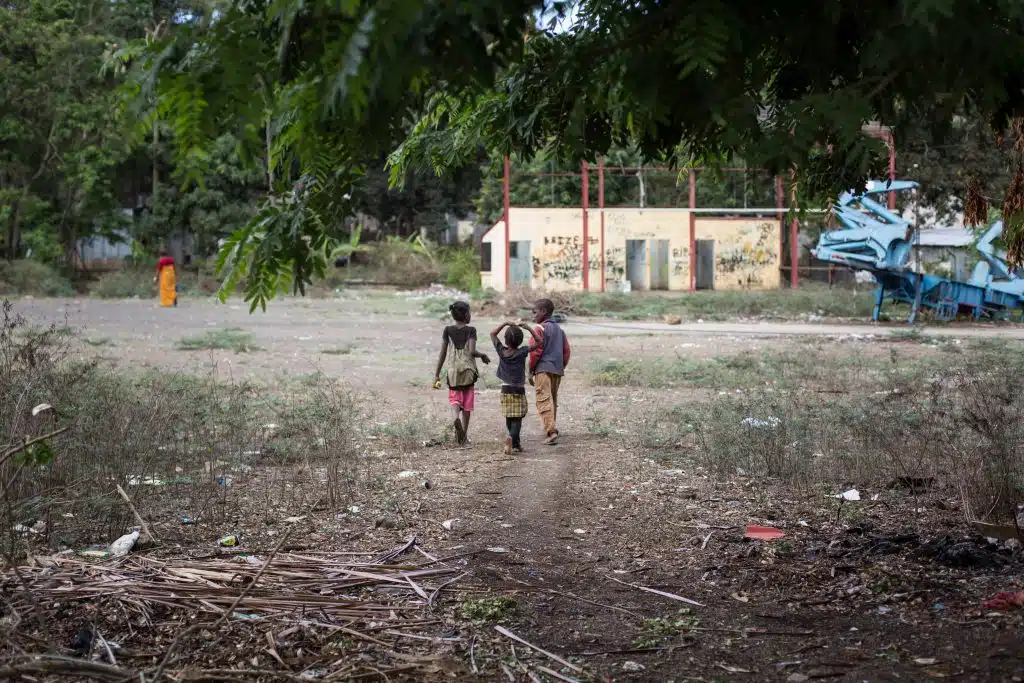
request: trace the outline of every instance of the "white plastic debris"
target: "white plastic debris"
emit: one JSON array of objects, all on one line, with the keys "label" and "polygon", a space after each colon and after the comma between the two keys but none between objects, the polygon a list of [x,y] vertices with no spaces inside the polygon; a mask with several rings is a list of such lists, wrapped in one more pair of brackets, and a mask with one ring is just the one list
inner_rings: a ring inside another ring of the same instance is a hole
[{"label": "white plastic debris", "polygon": [[348,511],[354,514],[359,513],[360,511],[360,506],[356,505],[353,505],[348,508]]},{"label": "white plastic debris", "polygon": [[34,417],[38,415],[43,412],[52,410],[52,406],[47,403],[42,403],[32,408],[32,416]]},{"label": "white plastic debris", "polygon": [[449,531],[453,530],[455,525],[459,520],[456,518],[445,520],[441,523],[443,528]]},{"label": "white plastic debris", "polygon": [[860,501],[861,499],[859,491],[856,489],[851,489],[835,495],[834,494],[833,498],[841,499],[847,501]]},{"label": "white plastic debris", "polygon": [[136,543],[140,535],[140,531],[136,529],[131,532],[119,538],[110,545],[109,552],[114,556],[124,556],[129,553]]},{"label": "white plastic debris", "polygon": [[488,552],[497,553],[505,553],[509,552],[505,548],[501,547],[489,547],[486,549]]},{"label": "white plastic debris", "polygon": [[406,470],[398,473],[397,478],[402,479],[415,477],[419,475],[419,472],[411,470]]},{"label": "white plastic debris", "polygon": [[646,667],[638,662],[632,661],[627,661],[622,664],[622,670],[628,672],[639,672],[644,671]]},{"label": "white plastic debris", "polygon": [[778,417],[770,416],[763,420],[751,417],[743,418],[742,423],[743,425],[754,428],[773,428],[777,427],[781,424],[781,420]]},{"label": "white plastic debris", "polygon": [[294,516],[286,518],[283,521],[286,523],[296,523],[303,520],[307,517],[303,515],[304,516]]},{"label": "white plastic debris", "polygon": [[578,528],[574,529],[574,533],[578,535],[582,535],[587,533],[586,529]]}]

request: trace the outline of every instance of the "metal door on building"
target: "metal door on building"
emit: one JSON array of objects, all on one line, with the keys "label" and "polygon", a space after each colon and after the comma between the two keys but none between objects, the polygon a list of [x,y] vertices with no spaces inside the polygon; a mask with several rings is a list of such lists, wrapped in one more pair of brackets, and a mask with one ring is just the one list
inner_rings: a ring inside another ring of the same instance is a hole
[{"label": "metal door on building", "polygon": [[512,241],[509,245],[509,277],[511,284],[530,285],[532,278],[531,245],[530,241]]},{"label": "metal door on building", "polygon": [[665,291],[669,289],[669,269],[670,245],[669,240],[661,239],[650,240],[649,247],[651,268],[650,275],[650,290]]},{"label": "metal door on building", "polygon": [[714,290],[715,268],[715,259],[714,254],[715,248],[715,244],[714,240],[696,240],[695,245],[696,248],[695,253],[696,269],[695,276],[695,287],[699,290]]},{"label": "metal door on building", "polygon": [[646,240],[626,240],[626,279],[630,282],[632,291],[647,290],[649,277],[647,253],[648,249]]}]

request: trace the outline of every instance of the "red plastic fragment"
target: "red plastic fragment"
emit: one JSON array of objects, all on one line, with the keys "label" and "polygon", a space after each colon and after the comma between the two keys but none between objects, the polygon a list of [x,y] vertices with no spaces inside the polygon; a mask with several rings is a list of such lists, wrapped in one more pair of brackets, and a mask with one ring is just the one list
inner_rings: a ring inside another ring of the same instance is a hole
[{"label": "red plastic fragment", "polygon": [[990,610],[1004,611],[1019,608],[1024,608],[1024,591],[1017,591],[1013,592],[999,592],[990,599],[983,602],[983,608]]},{"label": "red plastic fragment", "polygon": [[747,525],[745,532],[745,538],[756,540],[771,541],[783,537],[785,534],[778,529],[771,527],[767,527],[752,525]]}]

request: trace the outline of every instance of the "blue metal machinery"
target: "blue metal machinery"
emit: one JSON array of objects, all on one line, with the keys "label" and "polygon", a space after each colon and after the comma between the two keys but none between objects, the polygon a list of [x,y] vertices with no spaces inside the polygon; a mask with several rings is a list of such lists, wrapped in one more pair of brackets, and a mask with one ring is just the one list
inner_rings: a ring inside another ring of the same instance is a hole
[{"label": "blue metal machinery", "polygon": [[1002,221],[994,223],[977,242],[977,249],[980,259],[967,282],[934,275],[913,272],[909,266],[915,228],[910,222],[873,200],[872,196],[893,191],[904,191],[919,187],[914,181],[869,181],[861,194],[843,193],[832,211],[845,228],[822,234],[812,254],[820,260],[870,272],[878,285],[872,319],[878,320],[884,300],[902,301],[912,305],[908,321],[911,325],[922,307],[931,310],[937,320],[951,320],[961,313],[969,313],[976,319],[982,316],[1005,317],[1013,310],[1024,308],[1024,281],[1007,265],[1005,252],[996,249],[992,244],[1002,231]]}]

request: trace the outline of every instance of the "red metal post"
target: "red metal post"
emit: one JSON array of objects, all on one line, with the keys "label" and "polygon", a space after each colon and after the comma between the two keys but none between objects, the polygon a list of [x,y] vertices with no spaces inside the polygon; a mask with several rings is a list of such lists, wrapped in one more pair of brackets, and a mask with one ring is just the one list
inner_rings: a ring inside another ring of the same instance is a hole
[{"label": "red metal post", "polygon": [[689,217],[689,287],[690,291],[695,291],[696,287],[696,233],[695,229],[696,225],[696,215],[693,211],[696,207],[696,170],[690,169],[688,178],[689,184]]},{"label": "red metal post", "polygon": [[798,288],[798,263],[799,255],[798,232],[799,228],[798,219],[798,211],[797,186],[795,178],[795,172],[793,172],[793,185],[791,197],[792,203],[793,217],[790,228],[790,259],[791,263],[790,278],[790,284],[793,289]]},{"label": "red metal post", "polygon": [[504,225],[505,229],[504,234],[505,247],[504,251],[505,271],[505,289],[508,290],[510,286],[510,182],[510,160],[508,156],[504,156],[504,162],[503,181]]},{"label": "red metal post", "polygon": [[[889,172],[890,180],[894,182],[896,178],[895,149],[894,138],[891,130],[887,135],[887,143],[889,150]],[[896,194],[893,190],[888,193],[888,207],[891,211],[896,209]]]},{"label": "red metal post", "polygon": [[780,269],[780,281],[781,277],[784,249],[784,233],[783,229],[784,203],[784,195],[783,180],[781,176],[776,176],[775,180],[776,190],[776,202],[778,211],[779,227],[779,247],[778,254]]},{"label": "red metal post", "polygon": [[582,161],[582,192],[583,226],[582,268],[583,290],[589,292],[589,227],[588,222],[589,200],[589,170],[587,161]]},{"label": "red metal post", "polygon": [[602,293],[606,291],[605,234],[604,211],[604,163],[603,156],[599,158],[598,172],[599,176],[598,196],[600,223],[600,253],[601,275],[600,277]]}]

